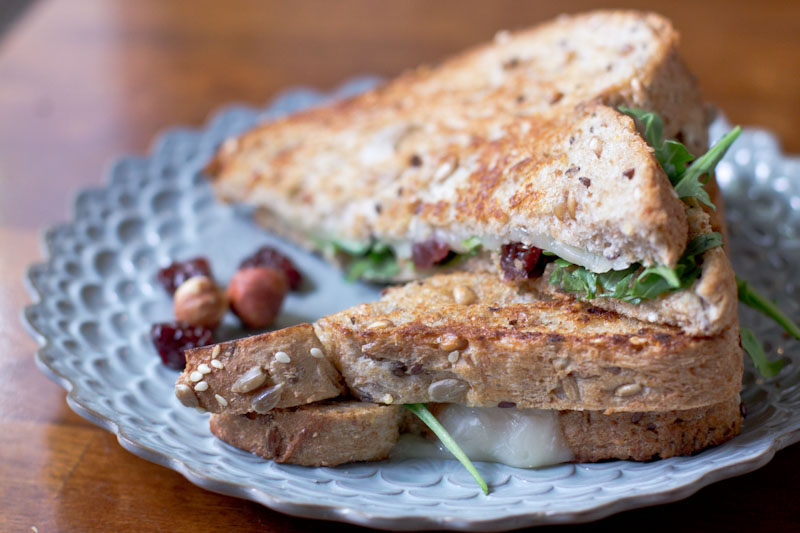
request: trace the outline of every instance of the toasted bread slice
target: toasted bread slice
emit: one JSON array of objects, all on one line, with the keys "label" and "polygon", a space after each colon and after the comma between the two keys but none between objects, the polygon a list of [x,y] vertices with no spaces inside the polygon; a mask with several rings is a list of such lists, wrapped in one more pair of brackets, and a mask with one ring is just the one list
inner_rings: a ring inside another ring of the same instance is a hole
[{"label": "toasted bread slice", "polygon": [[209,169],[219,198],[253,205],[270,229],[332,256],[331,240],[355,241],[364,246],[377,242],[390,246],[402,267],[392,279],[423,277],[431,272],[411,268],[412,246],[433,240],[461,253],[466,238],[477,236],[488,254],[497,254],[503,243],[520,242],[548,250],[595,271],[624,268],[633,263],[675,265],[685,246],[688,232],[683,206],[631,120],[612,109],[621,104],[652,109],[665,118],[664,136],[681,138],[696,154],[704,151],[707,141],[702,103],[695,82],[676,53],[677,35],[667,20],[655,15],[613,10],[559,19],[531,30],[498,36],[495,42],[466,52],[434,68],[420,68],[366,94],[269,123],[223,145]]},{"label": "toasted bread slice", "polygon": [[521,408],[572,410],[601,410],[605,412],[667,411],[703,407],[729,399],[739,393],[743,363],[736,323],[713,337],[691,337],[675,327],[648,324],[583,303],[566,300],[547,300],[522,286],[501,282],[492,274],[460,273],[437,276],[388,290],[379,302],[361,305],[317,321],[315,332],[342,374],[352,394],[361,400],[387,403],[446,402],[477,406],[512,405]]},{"label": "toasted bread slice", "polygon": [[278,462],[310,466],[333,466],[349,462],[379,460],[387,458],[398,437],[401,414],[401,406],[388,406],[351,401],[317,403],[288,409],[276,409],[265,415],[249,414],[213,414],[210,420],[210,429],[215,436],[232,445]]},{"label": "toasted bread slice", "polygon": [[623,413],[607,414],[597,411],[561,411],[558,415],[560,427],[567,445],[573,453],[575,462],[594,462],[606,459],[614,459],[642,461],[691,454],[708,447],[721,444],[740,433],[742,420],[739,395],[713,405],[691,409],[675,410],[663,412]]},{"label": "toasted bread slice", "polygon": [[175,384],[175,392],[180,401],[190,407],[199,407],[213,413],[241,414],[250,412],[265,413],[276,408],[287,408],[336,397],[344,392],[343,379],[324,354],[324,349],[315,335],[311,324],[303,324],[263,334],[186,351],[187,365]]},{"label": "toasted bread slice", "polygon": [[[387,289],[379,302],[363,304],[308,324],[219,345],[187,351],[187,367],[176,385],[176,393],[183,403],[219,413],[268,412],[272,409],[307,404],[341,395],[343,378],[352,394],[362,401],[384,403],[446,402],[477,406],[515,405],[519,408],[620,411],[663,411],[701,407],[717,403],[738,394],[743,364],[736,319],[714,336],[692,336],[673,326],[650,324],[565,297],[548,298],[525,284],[504,283],[491,273],[451,273]],[[720,249],[719,256],[706,260],[705,269],[726,258]]]}]

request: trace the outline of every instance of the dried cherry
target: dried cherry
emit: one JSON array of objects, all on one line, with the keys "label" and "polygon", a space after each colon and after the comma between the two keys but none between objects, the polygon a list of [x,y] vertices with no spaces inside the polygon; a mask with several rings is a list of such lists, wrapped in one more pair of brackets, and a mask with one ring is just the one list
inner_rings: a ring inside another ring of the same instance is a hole
[{"label": "dried cherry", "polygon": [[501,251],[501,267],[504,273],[504,277],[507,281],[524,280],[538,277],[542,275],[545,267],[554,257],[542,255],[542,249],[532,246],[527,246],[520,242],[514,242],[502,246]]},{"label": "dried cherry", "polygon": [[412,244],[412,259],[415,267],[421,269],[430,268],[444,261],[450,255],[450,249],[448,245],[436,239],[431,239],[418,243]]},{"label": "dried cherry", "polygon": [[151,328],[151,339],[165,365],[176,370],[183,370],[186,363],[184,350],[208,345],[213,343],[213,333],[211,329],[201,326],[194,326],[179,322],[171,322],[167,323],[155,323]]},{"label": "dried cherry", "polygon": [[268,267],[280,270],[285,276],[290,290],[296,290],[300,285],[302,281],[302,276],[290,259],[272,247],[264,246],[249,256],[242,260],[239,266],[240,271],[242,269],[256,267]]},{"label": "dried cherry", "polygon": [[174,294],[176,290],[182,283],[190,278],[197,276],[205,276],[212,278],[211,270],[207,259],[203,257],[197,257],[186,261],[177,261],[158,271],[157,275],[157,279],[161,284],[170,294]]}]

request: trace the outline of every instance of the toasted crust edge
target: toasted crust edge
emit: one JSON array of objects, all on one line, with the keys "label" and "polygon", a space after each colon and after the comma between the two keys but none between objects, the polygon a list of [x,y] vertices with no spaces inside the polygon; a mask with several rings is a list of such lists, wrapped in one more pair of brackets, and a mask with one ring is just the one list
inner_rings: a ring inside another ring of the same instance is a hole
[{"label": "toasted crust edge", "polygon": [[607,415],[597,411],[563,411],[558,414],[559,422],[565,442],[573,453],[575,462],[593,462],[610,459],[645,461],[682,455],[689,455],[711,446],[719,445],[740,433],[742,419],[738,395],[728,400],[709,406],[693,409],[656,412],[619,413]]},{"label": "toasted crust edge", "polygon": [[[253,402],[258,395],[271,394],[268,403],[274,403],[273,407],[284,408],[311,403],[336,397],[346,391],[341,377],[326,355],[310,324],[301,324],[296,326],[186,351],[187,365],[175,384],[176,395],[183,404],[190,407],[198,407],[214,413],[240,414],[254,411]],[[246,391],[235,391],[238,378],[255,368],[260,368],[260,383]],[[279,361],[276,356],[281,351],[288,358],[288,362]],[[201,382],[206,383],[202,390],[198,390],[197,385]],[[319,351],[315,357],[311,352],[315,348]],[[193,374],[203,381],[192,380]]]}]

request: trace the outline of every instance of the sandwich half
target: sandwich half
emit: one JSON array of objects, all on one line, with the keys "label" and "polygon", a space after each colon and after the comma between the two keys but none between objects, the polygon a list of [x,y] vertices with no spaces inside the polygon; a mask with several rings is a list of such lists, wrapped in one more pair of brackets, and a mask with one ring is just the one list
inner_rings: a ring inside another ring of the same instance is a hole
[{"label": "sandwich half", "polygon": [[[518,466],[534,466],[572,460],[645,459],[691,453],[734,437],[740,429],[739,394],[743,364],[737,323],[714,336],[690,336],[676,327],[645,323],[586,303],[546,297],[530,289],[528,282],[507,283],[488,273],[451,273],[388,289],[379,301],[354,307],[308,324],[217,345],[187,351],[187,366],[176,385],[176,394],[184,404],[213,412],[212,430],[227,442],[273,459],[302,464],[335,464],[341,456],[324,448],[349,439],[376,443],[359,447],[356,460],[381,459],[388,453],[387,440],[396,439],[400,429],[423,434],[414,424],[403,425],[395,410],[375,410],[375,406],[395,407],[401,404],[430,403],[457,437],[471,441],[468,451],[476,459],[490,458]],[[546,449],[525,445],[523,438],[499,455],[492,450],[522,429],[529,434],[549,435]],[[363,420],[374,420],[383,438],[360,439],[370,426]],[[487,434],[484,420],[492,420],[494,439],[475,440],[475,430]],[[332,434],[321,437],[324,425]]]},{"label": "sandwich half", "polygon": [[363,95],[277,120],[224,143],[209,169],[216,193],[222,200],[251,204],[267,227],[351,267],[369,253],[387,260],[355,273],[371,279],[392,281],[423,277],[457,259],[485,260],[499,257],[505,244],[518,243],[539,247],[597,272],[626,268],[633,263],[675,265],[685,247],[688,232],[682,205],[654,156],[630,120],[614,109],[621,104],[649,109],[665,117],[664,136],[681,139],[696,155],[705,150],[707,139],[705,115],[697,86],[676,52],[677,35],[667,20],[652,14],[610,11],[559,19],[528,31],[499,35],[494,42],[463,53],[434,68],[419,68]]},{"label": "sandwich half", "polygon": [[[258,220],[271,230],[320,253],[347,269],[351,277],[385,282],[415,279],[453,271],[490,271],[507,280],[537,279],[541,291],[593,300],[593,304],[648,322],[676,325],[693,334],[714,335],[730,326],[736,302],[719,296],[729,294],[735,280],[722,250],[696,249],[694,238],[721,227],[720,217],[704,203],[700,175],[685,180],[687,162],[707,149],[706,116],[696,83],[677,53],[677,35],[668,21],[656,15],[627,11],[601,11],[559,19],[524,32],[499,34],[494,42],[467,51],[433,68],[419,68],[365,94],[276,120],[225,142],[208,169],[216,193],[222,200],[253,205]],[[575,291],[579,276],[600,285],[600,290]],[[622,112],[628,105],[656,113],[650,117],[630,112],[637,120]],[[621,290],[620,278],[635,291],[608,290],[609,284]]]}]

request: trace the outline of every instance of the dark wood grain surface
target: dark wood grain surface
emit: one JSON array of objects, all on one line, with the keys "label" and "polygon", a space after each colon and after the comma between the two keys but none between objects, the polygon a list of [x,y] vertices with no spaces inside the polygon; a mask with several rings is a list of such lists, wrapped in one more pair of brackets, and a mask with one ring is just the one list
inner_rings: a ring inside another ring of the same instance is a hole
[{"label": "dark wood grain surface", "polygon": [[[76,416],[65,403],[65,392],[37,370],[32,357],[37,346],[20,325],[19,312],[28,299],[21,282],[26,265],[41,259],[38,237],[43,227],[70,218],[70,198],[79,188],[103,184],[103,168],[115,155],[145,152],[158,130],[177,124],[200,125],[217,107],[234,101],[262,105],[278,90],[303,83],[327,89],[352,75],[368,73],[390,76],[419,63],[435,61],[465,46],[484,40],[502,28],[524,27],[563,12],[575,12],[602,6],[590,1],[541,2],[483,1],[346,2],[168,1],[41,0],[16,23],[0,43],[0,530],[5,531],[151,531],[299,531],[355,527],[291,518],[250,503],[200,490],[173,471],[152,464],[125,451],[111,434]],[[789,152],[800,152],[800,2],[640,2],[618,2],[617,5],[658,10],[671,18],[683,34],[682,53],[699,78],[705,95],[737,123],[766,127],[776,132]],[[800,445],[779,452],[770,464],[756,472],[714,484],[681,502],[619,514],[589,527],[659,530],[800,530]]]}]

